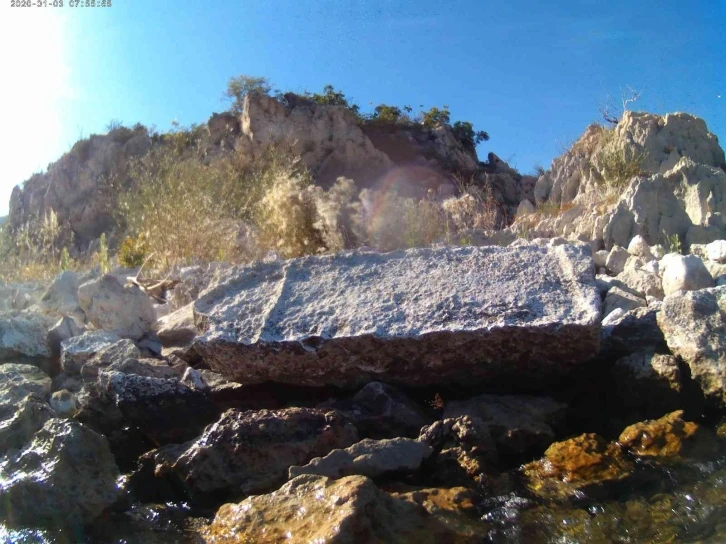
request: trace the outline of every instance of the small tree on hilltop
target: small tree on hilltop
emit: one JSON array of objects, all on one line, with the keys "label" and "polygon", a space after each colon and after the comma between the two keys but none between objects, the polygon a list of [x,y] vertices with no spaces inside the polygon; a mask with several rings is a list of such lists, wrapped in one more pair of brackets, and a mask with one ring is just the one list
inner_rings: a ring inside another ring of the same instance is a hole
[{"label": "small tree on hilltop", "polygon": [[264,95],[268,95],[272,90],[272,86],[268,79],[264,77],[256,77],[243,75],[231,78],[228,82],[227,87],[223,98],[231,102],[231,111],[237,114],[241,113],[243,109],[244,99],[248,94],[255,93]]},{"label": "small tree on hilltop", "polygon": [[486,131],[474,131],[473,125],[471,122],[463,121],[456,121],[452,127],[452,131],[459,141],[468,149],[475,149],[475,146],[484,141],[489,141],[489,136]]}]

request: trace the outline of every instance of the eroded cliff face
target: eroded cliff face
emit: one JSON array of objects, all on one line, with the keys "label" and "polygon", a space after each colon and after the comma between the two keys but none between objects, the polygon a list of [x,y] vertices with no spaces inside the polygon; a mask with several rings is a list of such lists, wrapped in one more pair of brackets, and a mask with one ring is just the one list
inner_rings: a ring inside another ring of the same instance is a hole
[{"label": "eroded cliff face", "polygon": [[[362,125],[348,108],[341,106],[325,106],[302,100],[287,106],[274,98],[260,95],[246,96],[242,115],[214,114],[203,129],[195,134],[200,153],[206,160],[234,151],[243,160],[253,161],[272,147],[290,150],[300,157],[313,174],[316,184],[328,188],[340,175],[353,179],[359,188],[378,188],[422,196],[429,190],[453,193],[452,173],[461,173],[465,178],[474,173],[479,165],[475,150],[464,146],[446,124],[433,129],[420,126],[400,126]],[[21,186],[16,187],[11,195],[9,223],[15,231],[53,209],[66,229],[66,244],[72,237],[77,248],[83,249],[103,232],[110,233],[116,228],[114,208],[117,191],[132,183],[129,172],[131,162],[147,153],[153,146],[162,145],[170,138],[151,138],[143,126],[132,130],[122,127],[104,135],[95,135],[79,142],[44,173],[34,175]]]}]

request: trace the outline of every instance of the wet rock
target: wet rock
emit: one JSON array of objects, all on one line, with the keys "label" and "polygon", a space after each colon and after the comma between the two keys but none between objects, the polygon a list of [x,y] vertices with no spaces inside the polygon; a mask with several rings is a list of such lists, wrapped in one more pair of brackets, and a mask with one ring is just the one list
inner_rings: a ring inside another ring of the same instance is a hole
[{"label": "wet rock", "polygon": [[54,412],[42,398],[34,394],[30,394],[15,404],[11,408],[7,405],[3,405],[0,409],[0,443],[0,456],[10,450],[22,448],[31,439],[35,432],[42,428],[46,421],[57,416]]},{"label": "wet rock", "polygon": [[667,254],[661,261],[662,276],[663,288],[666,295],[674,293],[680,290],[693,291],[711,287],[715,287],[713,279],[700,258],[692,255]]},{"label": "wet rock", "polygon": [[50,377],[33,365],[8,363],[0,365],[0,414],[10,414],[20,402],[28,395],[32,394],[42,399],[46,399],[50,391],[51,385]]},{"label": "wet rock", "polygon": [[82,324],[85,320],[85,315],[80,307],[78,300],[78,289],[80,284],[77,274],[72,271],[68,270],[62,272],[56,276],[51,284],[42,296],[39,306],[43,312],[63,315],[72,317],[79,320]]},{"label": "wet rock", "polygon": [[60,416],[74,417],[80,408],[80,404],[76,396],[71,392],[67,390],[61,390],[53,393],[49,402],[51,408]]},{"label": "wet rock", "polygon": [[668,414],[659,419],[637,423],[626,428],[621,434],[618,440],[619,444],[638,456],[663,457],[669,457],[685,455],[697,445],[701,429],[697,423],[684,421],[682,409]]},{"label": "wet rock", "polygon": [[53,323],[50,319],[39,314],[15,312],[0,314],[0,362],[17,360],[25,358],[30,359],[49,359],[51,354],[47,341],[47,330]]},{"label": "wet rock", "polygon": [[471,478],[478,478],[498,460],[496,444],[489,431],[489,427],[478,417],[463,416],[453,419],[446,419],[437,421],[421,429],[421,433],[418,440],[427,444],[434,450],[434,458],[430,464],[429,477],[432,481],[446,485],[471,485]]},{"label": "wet rock", "polygon": [[722,406],[726,404],[726,286],[687,292],[677,293],[666,297],[657,318],[660,327],[672,353],[680,357],[690,368],[692,377],[699,386],[708,400]]},{"label": "wet rock", "polygon": [[648,415],[659,414],[676,409],[680,405],[683,386],[677,358],[671,355],[640,351],[619,359],[611,369],[610,373],[614,383],[613,392],[624,408],[645,410]]},{"label": "wet rock", "polygon": [[349,400],[337,400],[322,404],[319,408],[332,408],[353,421],[362,437],[374,438],[417,437],[422,427],[430,423],[431,418],[427,417],[418,405],[394,387],[378,382],[371,382],[363,387]]},{"label": "wet rock", "polygon": [[341,543],[356,542],[413,542],[427,544],[442,542],[467,542],[476,537],[472,530],[448,525],[428,514],[423,507],[409,500],[397,499],[377,488],[371,480],[362,476],[351,476],[336,480],[321,476],[303,475],[292,480],[273,493],[248,498],[237,504],[225,504],[218,510],[213,523],[201,533],[206,543],[279,542],[302,543],[319,542]]},{"label": "wet rock", "polygon": [[[522,386],[543,387],[547,377],[564,374],[596,353],[599,339],[600,300],[595,288],[589,251],[568,244],[556,247],[530,246],[517,248],[477,247],[408,250],[384,254],[355,252],[266,263],[231,270],[217,286],[206,291],[194,305],[196,323],[203,333],[194,344],[209,366],[229,379],[248,384],[272,381],[312,386],[352,386],[374,380],[411,385],[439,384],[516,383]],[[525,363],[537,359],[538,365]]]},{"label": "wet rock", "polygon": [[116,482],[119,472],[105,438],[74,420],[54,418],[46,422],[42,429],[35,434],[30,444],[17,454],[0,461],[0,515],[9,526],[30,526],[68,527],[76,530],[94,519],[117,500],[119,492]]},{"label": "wet rock", "polygon": [[90,322],[100,329],[115,333],[122,338],[139,339],[151,330],[156,321],[156,315],[151,300],[138,286],[123,282],[119,276],[107,274],[98,279],[87,282],[81,285],[78,292],[80,305]]},{"label": "wet rock", "polygon": [[104,347],[89,359],[81,368],[81,376],[84,381],[94,381],[98,376],[100,371],[108,367],[115,362],[123,362],[129,359],[141,359],[141,352],[131,340],[124,339],[115,342]]},{"label": "wet rock", "polygon": [[444,413],[444,419],[467,416],[480,419],[488,428],[489,433],[496,443],[499,453],[503,455],[540,452],[555,440],[555,428],[562,424],[568,407],[548,397],[538,397],[526,395],[511,396],[507,395],[492,395],[484,394],[465,401],[453,401],[447,404]]},{"label": "wet rock", "polygon": [[389,472],[416,471],[423,461],[431,455],[432,449],[425,443],[406,438],[396,438],[381,440],[365,439],[345,449],[335,449],[325,456],[312,459],[309,463],[303,466],[293,466],[289,468],[289,478],[293,478],[302,474],[314,474],[336,478],[352,475],[359,475],[375,478]]},{"label": "wet rock", "polygon": [[120,340],[119,336],[114,333],[106,331],[97,330],[86,332],[80,335],[76,335],[61,342],[61,366],[64,372],[68,374],[79,374],[83,366],[97,353]]},{"label": "wet rock", "polygon": [[159,478],[168,478],[194,500],[202,502],[211,499],[268,491],[285,480],[290,466],[307,464],[312,458],[324,456],[334,449],[347,447],[357,441],[356,429],[333,412],[302,408],[290,408],[281,410],[240,411],[232,410],[225,412],[217,422],[207,427],[199,438],[182,445],[173,445],[150,452],[141,459],[137,481],[146,486],[147,473]]},{"label": "wet rock", "polygon": [[593,486],[621,481],[629,477],[633,467],[617,444],[609,443],[598,434],[588,433],[574,438],[552,444],[546,451],[542,459],[526,464],[522,468],[529,489],[534,493],[545,498],[565,498],[584,490],[592,491]]},{"label": "wet rock", "polygon": [[101,372],[98,379],[98,387],[111,398],[122,414],[125,422],[137,428],[153,442],[158,445],[173,443],[182,443],[198,436],[206,426],[216,420],[217,412],[206,393],[191,389],[177,379],[166,379],[126,373],[109,369]]},{"label": "wet rock", "polygon": [[605,298],[604,303],[603,315],[607,316],[615,310],[620,309],[627,312],[636,308],[647,306],[645,300],[623,290],[617,287],[612,287],[608,292]]}]

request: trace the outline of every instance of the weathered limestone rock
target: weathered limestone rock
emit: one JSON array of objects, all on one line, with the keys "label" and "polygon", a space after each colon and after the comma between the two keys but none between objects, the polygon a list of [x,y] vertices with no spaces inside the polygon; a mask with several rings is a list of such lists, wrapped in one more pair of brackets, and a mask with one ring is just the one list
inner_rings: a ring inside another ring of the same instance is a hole
[{"label": "weathered limestone rock", "polygon": [[66,527],[78,530],[95,518],[116,501],[120,494],[116,481],[120,474],[105,438],[74,420],[54,418],[46,422],[42,429],[35,434],[30,444],[17,454],[0,462],[0,515],[8,526],[35,526]]},{"label": "weathered limestone rock", "polygon": [[40,307],[43,312],[58,314],[65,316],[70,316],[77,319],[81,322],[85,322],[85,316],[79,305],[78,298],[79,279],[75,272],[67,270],[55,277],[52,283],[43,295],[40,301]]},{"label": "weathered limestone rock", "polygon": [[706,246],[707,258],[712,261],[722,264],[726,264],[726,240],[717,240],[710,243]]},{"label": "weathered limestone rock", "polygon": [[337,478],[352,475],[359,475],[375,478],[389,472],[410,471],[416,471],[423,461],[431,455],[432,450],[426,443],[406,438],[395,438],[391,439],[377,440],[365,439],[345,449],[335,449],[325,456],[312,459],[309,463],[303,466],[293,466],[289,468],[289,478],[293,478],[302,474],[313,474]]},{"label": "weathered limestone rock", "polygon": [[634,256],[640,257],[648,261],[652,260],[654,258],[647,243],[643,237],[639,235],[635,235],[631,240],[629,244],[627,249],[630,254]]},{"label": "weathered limestone rock", "polygon": [[547,450],[543,458],[532,462],[522,467],[523,473],[527,479],[529,489],[534,493],[546,498],[564,498],[595,485],[617,482],[630,476],[633,467],[631,462],[627,460],[619,446],[613,443],[609,443],[597,434],[590,433],[552,444]]},{"label": "weathered limestone rock", "polygon": [[692,291],[710,287],[714,287],[714,281],[701,259],[693,255],[668,254],[661,261],[663,289],[666,295],[672,294],[679,290]]},{"label": "weathered limestone rock", "polygon": [[621,309],[625,312],[641,307],[646,306],[646,301],[617,287],[612,287],[605,296],[603,314],[605,317],[617,309]]},{"label": "weathered limestone rock", "polygon": [[697,446],[700,428],[697,423],[684,421],[682,409],[668,414],[659,419],[637,423],[626,428],[621,434],[618,440],[619,444],[638,456],[667,457],[686,455]]},{"label": "weathered limestone rock", "polygon": [[122,338],[139,339],[151,330],[156,321],[156,315],[150,298],[136,286],[132,284],[124,284],[121,278],[112,274],[107,274],[100,278],[80,285],[78,293],[79,303],[89,321],[99,328],[116,334]]},{"label": "weathered limestone rock", "polygon": [[606,262],[606,267],[613,275],[617,275],[623,272],[626,263],[630,257],[630,253],[622,247],[618,246],[613,246],[608,255]]},{"label": "weathered limestone rock", "polygon": [[726,405],[726,286],[672,294],[666,297],[663,302],[662,308],[657,317],[658,323],[673,354],[679,356],[690,368],[692,377],[699,385],[706,397],[717,404]]},{"label": "weathered limestone rock", "polygon": [[548,397],[538,397],[527,395],[492,395],[484,394],[465,401],[453,401],[447,404],[444,413],[444,418],[456,418],[466,416],[479,418],[488,429],[489,433],[496,443],[499,453],[503,455],[520,454],[539,450],[541,452],[555,440],[555,428],[562,424],[568,407]]},{"label": "weathered limestone rock", "polygon": [[226,544],[248,542],[289,542],[293,544],[321,543],[388,542],[414,542],[424,544],[448,542],[476,542],[476,532],[463,523],[446,524],[414,501],[396,498],[377,488],[371,480],[362,476],[350,476],[336,480],[316,475],[302,475],[292,480],[273,493],[250,497],[237,504],[225,504],[218,511],[212,524],[201,532],[207,544]]},{"label": "weathered limestone rock", "polygon": [[145,486],[149,474],[159,478],[169,478],[183,488],[193,500],[203,501],[205,497],[228,493],[235,495],[268,491],[285,480],[289,467],[306,463],[315,457],[324,456],[334,449],[346,447],[356,442],[358,437],[355,428],[333,412],[302,408],[290,408],[282,410],[239,411],[233,410],[226,411],[217,422],[207,427],[199,438],[181,445],[171,445],[146,454],[139,462],[141,468],[138,477]]},{"label": "weathered limestone rock", "polygon": [[637,259],[629,259],[623,271],[617,277],[625,286],[640,297],[652,296],[660,300],[664,295],[661,277],[655,272],[656,260],[641,266]]},{"label": "weathered limestone rock", "polygon": [[430,423],[430,419],[414,402],[392,386],[379,382],[371,382],[359,390],[351,399],[339,400],[324,403],[318,408],[332,408],[352,421],[362,436],[369,438],[417,437],[422,427]]},{"label": "weathered limestone rock", "polygon": [[27,358],[31,359],[50,358],[51,354],[47,342],[47,331],[53,322],[46,317],[38,314],[15,312],[0,315],[0,362]]},{"label": "weathered limestone rock", "polygon": [[600,300],[595,287],[590,256],[586,249],[564,244],[557,247],[527,246],[518,248],[476,247],[407,250],[384,254],[356,252],[267,263],[231,270],[217,286],[205,292],[194,305],[196,323],[204,333],[195,340],[195,347],[212,369],[228,378],[248,384],[273,381],[315,386],[328,385],[351,386],[374,380],[415,385],[511,381],[537,387],[548,376],[564,373],[597,352],[599,336]]},{"label": "weathered limestone rock", "polygon": [[119,336],[111,332],[100,330],[89,331],[77,336],[74,336],[61,342],[61,366],[64,372],[71,374],[76,374],[80,373],[82,367],[97,353],[114,344],[120,340]]}]

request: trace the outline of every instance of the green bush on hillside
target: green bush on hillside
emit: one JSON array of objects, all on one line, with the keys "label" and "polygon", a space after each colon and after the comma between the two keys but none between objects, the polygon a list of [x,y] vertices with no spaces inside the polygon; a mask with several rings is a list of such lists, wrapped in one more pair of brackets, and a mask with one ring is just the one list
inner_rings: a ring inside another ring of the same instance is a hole
[{"label": "green bush on hillside", "polygon": [[244,99],[248,94],[253,93],[268,95],[272,90],[272,86],[268,78],[244,75],[240,75],[229,80],[223,97],[231,103],[230,108],[232,112],[239,114],[243,111]]}]

